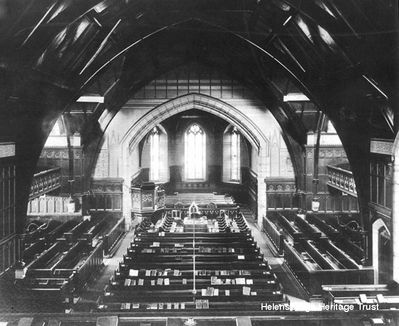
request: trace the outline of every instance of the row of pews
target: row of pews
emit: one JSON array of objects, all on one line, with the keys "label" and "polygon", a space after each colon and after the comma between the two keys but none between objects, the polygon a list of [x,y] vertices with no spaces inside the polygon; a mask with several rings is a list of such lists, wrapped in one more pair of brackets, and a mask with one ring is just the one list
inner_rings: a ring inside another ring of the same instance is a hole
[{"label": "row of pews", "polygon": [[355,310],[389,310],[393,312],[399,310],[399,287],[397,283],[390,284],[377,284],[355,285],[351,284],[347,285],[322,285],[324,303],[331,306],[338,305],[352,305]]},{"label": "row of pews", "polygon": [[[322,293],[322,285],[327,284],[368,284],[373,282],[373,269],[362,265],[358,252],[351,250],[352,247],[343,245],[339,230],[312,214],[298,214],[291,211],[285,212],[276,212],[269,214],[268,218],[264,218],[263,224],[264,230],[269,237],[279,253],[283,255],[288,265],[304,286],[311,295]],[[346,239],[345,243],[349,243],[350,239]]]},{"label": "row of pews", "polygon": [[[175,310],[181,311],[206,310],[220,311],[225,310],[251,310],[260,311],[261,302],[286,302],[281,285],[257,246],[250,232],[241,232],[239,227],[226,232],[220,227],[217,232],[214,231],[220,217],[186,216],[174,213],[172,218],[167,211],[160,224],[162,231],[156,226],[146,231],[136,234],[122,261],[104,290],[104,294],[98,300],[98,311],[114,312],[127,311],[147,312]],[[171,222],[170,228],[165,227]],[[176,224],[172,232],[172,226]]]},{"label": "row of pews", "polygon": [[56,310],[64,307],[63,303],[72,302],[76,296],[76,292],[80,289],[102,268],[104,255],[111,253],[125,232],[124,219],[101,216],[88,216],[81,219],[70,220],[63,222],[58,221],[42,222],[35,221],[36,228],[30,226],[24,238],[24,250],[22,256],[22,261],[15,271],[15,289],[21,296],[29,301],[33,298],[47,304],[50,303]]}]

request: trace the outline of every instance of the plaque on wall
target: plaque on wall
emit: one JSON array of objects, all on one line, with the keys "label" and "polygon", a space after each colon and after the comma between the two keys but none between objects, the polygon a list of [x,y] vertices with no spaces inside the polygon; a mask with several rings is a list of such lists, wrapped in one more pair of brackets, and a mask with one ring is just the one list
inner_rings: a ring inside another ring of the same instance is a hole
[{"label": "plaque on wall", "polygon": [[373,153],[387,155],[392,155],[393,146],[393,142],[392,140],[378,139],[374,139],[370,140],[370,152]]},{"label": "plaque on wall", "polygon": [[13,143],[0,143],[0,158],[10,157],[15,156],[15,144]]}]

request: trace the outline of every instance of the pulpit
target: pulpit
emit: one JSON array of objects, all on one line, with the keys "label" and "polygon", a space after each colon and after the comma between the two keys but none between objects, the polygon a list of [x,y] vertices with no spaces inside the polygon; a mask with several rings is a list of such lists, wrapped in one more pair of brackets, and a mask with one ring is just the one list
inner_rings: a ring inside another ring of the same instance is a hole
[{"label": "pulpit", "polygon": [[132,185],[131,189],[132,211],[133,214],[140,217],[147,216],[151,216],[153,212],[165,208],[165,193],[164,189],[160,186],[156,186],[153,182],[146,182],[141,184],[136,185]]}]

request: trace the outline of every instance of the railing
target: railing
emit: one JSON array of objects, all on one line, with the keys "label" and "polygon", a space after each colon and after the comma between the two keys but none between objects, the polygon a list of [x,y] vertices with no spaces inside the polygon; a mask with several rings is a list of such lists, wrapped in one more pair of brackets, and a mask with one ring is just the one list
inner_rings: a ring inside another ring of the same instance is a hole
[{"label": "railing", "polygon": [[354,197],[357,197],[356,184],[352,172],[348,170],[339,167],[327,165],[328,180],[327,185],[348,194]]},{"label": "railing", "polygon": [[34,175],[30,191],[29,199],[33,199],[61,187],[61,167],[57,167],[46,170],[40,172],[35,174]]}]

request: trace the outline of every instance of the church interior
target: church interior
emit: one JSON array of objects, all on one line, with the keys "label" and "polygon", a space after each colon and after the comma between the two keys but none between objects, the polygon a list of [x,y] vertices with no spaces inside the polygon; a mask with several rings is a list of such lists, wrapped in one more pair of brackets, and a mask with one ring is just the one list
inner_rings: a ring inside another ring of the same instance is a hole
[{"label": "church interior", "polygon": [[0,0],[0,326],[93,325],[181,326],[185,325],[246,326],[296,325],[301,326],[399,325],[399,212],[398,5],[396,1],[348,0],[201,0],[171,1],[149,0]]}]

